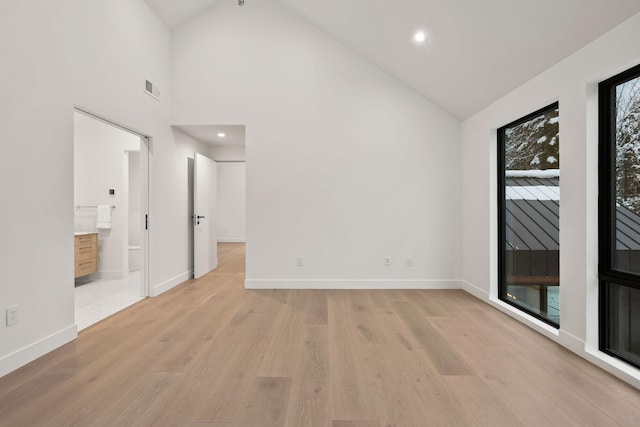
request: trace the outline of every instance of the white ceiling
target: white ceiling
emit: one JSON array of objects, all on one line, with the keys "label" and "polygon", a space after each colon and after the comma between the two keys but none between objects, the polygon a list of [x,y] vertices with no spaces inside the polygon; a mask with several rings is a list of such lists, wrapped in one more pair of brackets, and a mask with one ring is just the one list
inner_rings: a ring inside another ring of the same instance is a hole
[{"label": "white ceiling", "polygon": [[212,5],[217,0],[144,0],[151,8],[172,30],[200,12]]},{"label": "white ceiling", "polygon": [[[245,125],[182,125],[180,126],[173,126],[188,135],[200,141],[212,146],[222,146],[226,147],[230,146],[241,147],[245,146]],[[224,137],[218,136],[218,133],[225,133]]]},{"label": "white ceiling", "polygon": [[[401,0],[275,0],[284,5],[317,27],[433,102],[460,119],[465,119],[577,50],[634,14],[640,12],[640,0]],[[238,0],[144,0],[171,28],[175,28],[217,1],[234,2]],[[416,29],[424,29],[430,36],[424,46],[417,46],[410,40]],[[246,0],[245,7],[262,0]]]}]

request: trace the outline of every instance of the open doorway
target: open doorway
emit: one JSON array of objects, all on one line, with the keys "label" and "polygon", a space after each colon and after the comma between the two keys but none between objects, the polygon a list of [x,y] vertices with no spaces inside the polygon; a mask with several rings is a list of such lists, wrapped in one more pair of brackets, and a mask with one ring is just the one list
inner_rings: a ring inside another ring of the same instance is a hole
[{"label": "open doorway", "polygon": [[[244,246],[246,239],[246,173],[245,140],[245,125],[181,125],[174,128],[205,144],[207,148],[205,155],[216,163],[216,184],[215,188],[216,198],[215,208],[214,241],[217,242],[218,252],[227,246],[232,247]],[[194,195],[193,168],[194,159],[189,159],[189,199],[190,213],[195,221],[190,237],[190,243],[195,245],[194,232],[197,228],[197,215],[194,211],[193,205],[195,201]],[[220,257],[217,263],[218,269],[224,269],[225,257]]]},{"label": "open doorway", "polygon": [[90,113],[76,110],[74,114],[74,198],[75,280],[75,319],[79,331],[139,301],[148,296],[147,276],[147,236],[146,217],[148,202],[148,138]]}]

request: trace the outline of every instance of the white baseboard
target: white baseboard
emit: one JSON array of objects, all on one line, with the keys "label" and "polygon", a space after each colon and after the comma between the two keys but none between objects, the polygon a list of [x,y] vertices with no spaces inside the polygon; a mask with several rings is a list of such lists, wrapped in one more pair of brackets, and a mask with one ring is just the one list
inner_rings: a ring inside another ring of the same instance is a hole
[{"label": "white baseboard", "polygon": [[48,353],[77,338],[77,327],[75,324],[37,341],[21,349],[0,358],[0,377],[5,375],[31,362]]},{"label": "white baseboard", "polygon": [[153,297],[157,296],[188,280],[193,277],[193,271],[189,270],[159,284],[152,286],[150,292],[150,296]]},{"label": "white baseboard", "polygon": [[245,243],[246,239],[244,238],[218,238],[218,243]]},{"label": "white baseboard", "polygon": [[610,356],[598,350],[587,350],[585,352],[586,356],[583,357],[611,374],[639,389],[640,389],[640,370],[635,368],[628,364],[620,360]]},{"label": "white baseboard", "polygon": [[482,289],[464,280],[462,280],[462,289],[479,299],[486,301],[490,300],[489,299],[489,293]]},{"label": "white baseboard", "polygon": [[245,282],[245,288],[250,289],[461,289],[461,281],[457,280],[412,280],[402,279],[394,280],[386,279],[382,280],[374,279],[370,280],[350,279],[314,280],[308,279],[247,279]]},{"label": "white baseboard", "polygon": [[640,389],[640,370],[626,363],[619,359],[612,357],[596,348],[589,348],[585,341],[567,332],[561,330],[558,343],[583,358],[613,375],[639,389]]},{"label": "white baseboard", "polygon": [[559,343],[558,337],[559,331],[553,327],[533,317],[526,314],[514,307],[501,301],[491,297],[489,293],[469,282],[463,280],[463,290],[484,302],[490,305],[538,332]]},{"label": "white baseboard", "polygon": [[560,329],[558,332],[558,338],[557,342],[566,348],[577,354],[581,355],[584,353],[583,358],[586,353],[585,351],[586,347],[586,342],[578,337],[568,332],[564,331]]},{"label": "white baseboard", "polygon": [[531,328],[586,360],[592,363],[633,386],[640,389],[640,370],[629,365],[600,351],[596,348],[590,349],[585,341],[565,331],[553,328],[545,323],[540,321],[505,303],[491,299],[487,292],[468,282],[463,281],[463,289],[472,295],[501,311]]}]

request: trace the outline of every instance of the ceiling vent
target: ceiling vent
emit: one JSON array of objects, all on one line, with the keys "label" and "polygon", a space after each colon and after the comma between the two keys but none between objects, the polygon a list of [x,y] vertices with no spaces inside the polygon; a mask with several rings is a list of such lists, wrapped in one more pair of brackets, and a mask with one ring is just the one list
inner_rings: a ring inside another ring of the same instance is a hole
[{"label": "ceiling vent", "polygon": [[148,80],[145,80],[145,93],[146,93],[150,96],[159,101],[160,99],[160,91],[158,87]]}]

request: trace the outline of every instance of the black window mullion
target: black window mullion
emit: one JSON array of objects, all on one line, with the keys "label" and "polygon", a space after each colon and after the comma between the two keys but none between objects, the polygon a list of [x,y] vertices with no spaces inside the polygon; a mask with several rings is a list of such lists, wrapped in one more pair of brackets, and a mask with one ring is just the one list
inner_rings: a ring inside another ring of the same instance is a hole
[{"label": "black window mullion", "polygon": [[[617,245],[617,206],[618,188],[616,183],[618,162],[617,141],[618,134],[617,123],[618,87],[640,77],[640,65],[600,83],[599,88],[599,260],[598,268],[599,282],[599,347],[601,351],[625,361],[640,368],[640,348],[633,348],[632,338],[640,334],[640,325],[634,315],[633,298],[629,295],[640,292],[640,272],[636,260],[635,269],[633,264],[625,265],[616,257]],[[627,247],[630,263],[633,248]],[[627,334],[626,338],[620,334],[620,328]],[[621,197],[628,201],[626,190]],[[638,216],[637,207],[634,213]]]},{"label": "black window mullion", "polygon": [[638,279],[638,275],[630,273],[622,272],[614,270],[604,273],[599,273],[599,278],[601,281],[612,282],[629,287],[630,288],[640,290],[640,282]]},{"label": "black window mullion", "polygon": [[599,271],[600,275],[605,274],[611,271],[613,253],[615,234],[612,229],[612,225],[615,225],[615,181],[614,174],[615,144],[608,143],[612,138],[612,125],[614,119],[611,105],[614,101],[611,96],[614,89],[601,83],[599,90],[599,111],[600,119],[599,136],[600,140],[599,145],[600,158],[599,169],[599,184],[600,220]]},{"label": "black window mullion", "polygon": [[[499,298],[504,302],[558,329],[559,325],[549,318],[549,306],[532,307],[539,309],[540,313],[528,308],[526,302],[515,301],[507,297],[508,284],[507,279],[507,243],[506,239],[507,231],[506,171],[507,167],[506,152],[507,131],[531,121],[538,117],[547,115],[551,112],[558,110],[559,106],[557,102],[538,110],[500,128],[497,133],[497,142],[498,150],[497,154],[498,186],[497,192],[498,198],[498,286]],[[548,287],[557,285],[551,285],[547,282],[540,282],[539,287],[540,297],[548,292]],[[541,249],[536,252],[523,250],[522,252],[529,252],[529,262],[533,262],[533,256],[545,251]],[[530,226],[539,231],[535,226],[537,222],[529,217]],[[519,252],[513,249],[511,255],[514,262]],[[535,277],[534,272],[530,271],[530,277]],[[545,205],[539,208],[549,209]],[[536,169],[535,165],[530,169]],[[533,238],[538,237],[533,234]],[[548,252],[545,256],[549,256]]]}]

